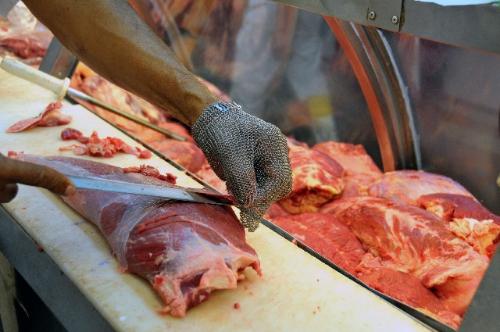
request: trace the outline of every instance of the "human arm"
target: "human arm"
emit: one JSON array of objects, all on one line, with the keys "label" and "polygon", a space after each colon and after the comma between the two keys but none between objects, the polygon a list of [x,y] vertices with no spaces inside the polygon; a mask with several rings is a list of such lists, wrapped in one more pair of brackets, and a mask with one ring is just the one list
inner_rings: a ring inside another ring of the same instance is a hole
[{"label": "human arm", "polygon": [[171,112],[173,116],[190,127],[207,106],[217,100],[176,58],[174,54],[135,13],[125,0],[87,0],[83,1],[73,0],[25,0],[24,2],[36,17],[49,28],[65,46],[100,75],[120,86]]}]

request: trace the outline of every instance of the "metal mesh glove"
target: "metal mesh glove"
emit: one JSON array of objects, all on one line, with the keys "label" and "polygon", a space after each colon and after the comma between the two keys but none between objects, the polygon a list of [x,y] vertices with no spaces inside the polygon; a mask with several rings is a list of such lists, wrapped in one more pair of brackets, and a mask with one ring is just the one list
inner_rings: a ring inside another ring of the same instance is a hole
[{"label": "metal mesh glove", "polygon": [[286,139],[277,127],[243,111],[237,103],[225,103],[219,102],[211,105],[205,110],[192,127],[192,135],[198,145],[204,152],[210,164],[218,176],[226,182],[228,188],[235,197],[241,212],[241,223],[252,232],[258,227],[262,216],[272,203],[286,196],[291,191],[292,181],[290,163],[288,157],[288,149]]}]

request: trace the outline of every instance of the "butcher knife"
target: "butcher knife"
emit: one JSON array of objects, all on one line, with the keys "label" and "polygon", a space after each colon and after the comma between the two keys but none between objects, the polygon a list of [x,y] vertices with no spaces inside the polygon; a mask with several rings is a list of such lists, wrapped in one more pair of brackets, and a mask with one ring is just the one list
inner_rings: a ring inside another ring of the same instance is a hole
[{"label": "butcher knife", "polygon": [[203,189],[189,188],[173,187],[149,184],[136,183],[92,177],[82,176],[66,175],[72,182],[76,189],[96,190],[103,191],[127,194],[156,197],[167,200],[171,200],[211,204],[222,205],[234,205],[234,200],[228,195],[224,195],[211,190]]},{"label": "butcher knife", "polygon": [[66,78],[63,80],[57,78],[40,71],[12,58],[4,57],[0,63],[0,67],[10,73],[18,77],[22,78],[47,89],[55,93],[60,101],[66,95],[67,95],[75,99],[85,101],[137,123],[161,133],[170,138],[181,141],[186,141],[186,138],[176,133],[164,128],[155,125],[143,119],[117,109],[90,96],[78,90],[69,87],[70,80]]}]

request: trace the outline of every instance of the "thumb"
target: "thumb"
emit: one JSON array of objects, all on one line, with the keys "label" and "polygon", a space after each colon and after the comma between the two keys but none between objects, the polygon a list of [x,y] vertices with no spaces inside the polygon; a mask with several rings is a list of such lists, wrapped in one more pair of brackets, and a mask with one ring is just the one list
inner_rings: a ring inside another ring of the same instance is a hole
[{"label": "thumb", "polygon": [[221,166],[226,183],[228,188],[234,196],[239,206],[247,207],[252,205],[255,199],[256,191],[256,177],[253,162],[253,158],[240,156],[234,153],[229,156],[224,156]]},{"label": "thumb", "polygon": [[16,196],[18,189],[17,185],[12,183],[6,183],[0,182],[0,203],[6,203],[12,200]]}]

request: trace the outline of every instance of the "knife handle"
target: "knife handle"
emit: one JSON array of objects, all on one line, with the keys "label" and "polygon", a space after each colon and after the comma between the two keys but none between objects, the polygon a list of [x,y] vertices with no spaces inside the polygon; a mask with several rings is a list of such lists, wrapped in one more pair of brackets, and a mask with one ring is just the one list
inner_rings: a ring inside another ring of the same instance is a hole
[{"label": "knife handle", "polygon": [[55,93],[57,97],[57,101],[63,99],[66,94],[70,81],[67,77],[63,80],[57,78],[38,70],[12,58],[8,57],[4,57],[0,63],[0,67],[6,71],[18,77],[38,85]]}]

